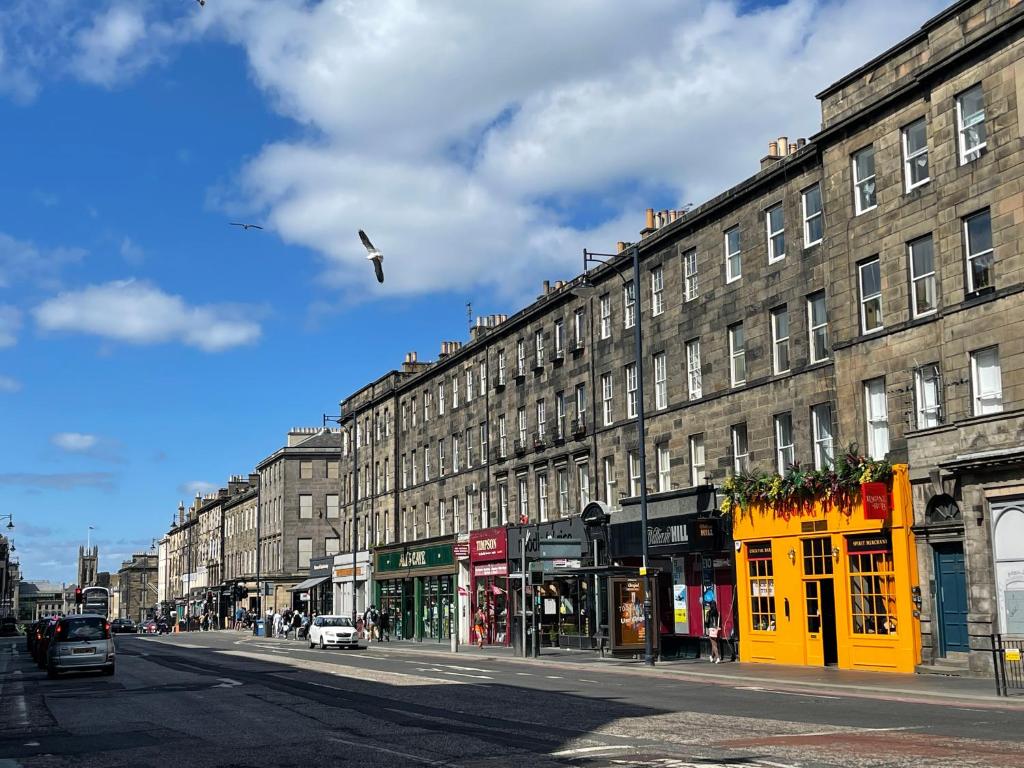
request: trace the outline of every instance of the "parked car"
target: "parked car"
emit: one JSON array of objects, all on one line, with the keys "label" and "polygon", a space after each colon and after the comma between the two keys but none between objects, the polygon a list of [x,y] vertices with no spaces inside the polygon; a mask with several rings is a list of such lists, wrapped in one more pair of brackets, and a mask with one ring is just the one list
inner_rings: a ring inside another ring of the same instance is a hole
[{"label": "parked car", "polygon": [[138,631],[141,634],[156,634],[158,630],[158,626],[155,620],[150,619],[139,624]]},{"label": "parked car", "polygon": [[137,627],[135,623],[129,619],[125,618],[118,618],[110,622],[111,632],[114,633],[137,633]]},{"label": "parked car", "polygon": [[366,640],[360,637],[350,618],[346,616],[335,616],[328,615],[316,617],[309,628],[308,635],[309,648],[318,645],[320,649],[332,647],[366,648]]},{"label": "parked car", "polygon": [[52,631],[46,658],[46,672],[51,679],[64,672],[90,670],[98,670],[107,675],[115,674],[115,648],[110,624],[105,617],[95,614],[76,614],[60,618]]},{"label": "parked car", "polygon": [[17,623],[14,617],[9,616],[0,619],[0,636],[11,637],[19,634]]}]

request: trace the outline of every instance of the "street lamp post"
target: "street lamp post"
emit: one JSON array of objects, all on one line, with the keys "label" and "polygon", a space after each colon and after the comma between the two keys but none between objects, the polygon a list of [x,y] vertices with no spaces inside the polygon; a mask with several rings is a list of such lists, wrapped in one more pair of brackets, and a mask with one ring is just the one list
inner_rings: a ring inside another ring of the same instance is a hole
[{"label": "street lamp post", "polygon": [[[640,479],[639,497],[640,507],[642,567],[641,574],[644,580],[645,594],[643,610],[645,643],[644,654],[644,663],[653,666],[655,662],[652,632],[652,600],[649,567],[646,459],[646,436],[644,406],[643,352],[639,246],[631,243],[628,250],[632,265],[634,302],[634,348],[637,377],[637,397],[636,420],[638,440],[638,455]],[[584,284],[590,283],[587,273],[590,263],[609,264],[622,255],[590,252],[583,249]],[[617,269],[613,268],[625,286],[628,282]]]}]

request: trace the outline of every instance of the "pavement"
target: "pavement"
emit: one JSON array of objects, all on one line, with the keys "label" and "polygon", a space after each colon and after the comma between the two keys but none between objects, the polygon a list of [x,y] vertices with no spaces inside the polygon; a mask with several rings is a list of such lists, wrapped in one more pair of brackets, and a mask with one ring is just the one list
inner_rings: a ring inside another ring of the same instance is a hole
[{"label": "pavement", "polygon": [[[391,650],[428,656],[484,659],[568,670],[581,667],[616,670],[622,673],[652,674],[703,681],[711,684],[732,685],[741,682],[754,686],[766,685],[794,690],[840,691],[848,695],[856,695],[883,700],[925,701],[956,706],[966,701],[1003,708],[1024,708],[1024,694],[1007,698],[996,696],[994,679],[989,678],[889,673],[796,666],[759,664],[725,660],[720,664],[711,664],[705,659],[661,660],[651,669],[638,657],[627,658],[603,657],[594,652],[552,648],[543,648],[539,657],[520,658],[511,647],[493,646],[459,645],[457,653],[452,653],[449,642],[396,640],[388,642],[372,642],[372,649],[385,653]],[[302,645],[305,641],[270,637],[266,642]]]},{"label": "pavement", "polygon": [[158,637],[119,636],[116,676],[67,676],[51,682],[28,658],[22,640],[0,641],[0,767],[29,766],[39,768],[161,765],[172,760],[175,766],[298,766],[358,762],[361,768],[426,765],[453,768],[721,768],[849,768],[860,766],[995,768],[1024,765],[1024,714],[1014,701],[933,700],[922,697],[891,700],[861,689],[825,688],[803,684],[792,690],[760,678],[758,685],[747,680],[748,665],[663,665],[651,671],[635,664],[567,659],[513,659],[493,650],[462,649],[456,656],[424,643],[375,644],[363,651],[309,649],[304,642],[259,638],[223,631]]}]

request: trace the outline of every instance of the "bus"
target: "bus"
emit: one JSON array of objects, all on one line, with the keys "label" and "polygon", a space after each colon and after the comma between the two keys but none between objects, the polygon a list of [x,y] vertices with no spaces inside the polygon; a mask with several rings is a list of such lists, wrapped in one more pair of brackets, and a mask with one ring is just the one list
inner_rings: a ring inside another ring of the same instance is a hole
[{"label": "bus", "polygon": [[82,589],[82,613],[97,614],[105,618],[109,618],[110,595],[110,590],[106,588],[97,586],[90,586]]}]

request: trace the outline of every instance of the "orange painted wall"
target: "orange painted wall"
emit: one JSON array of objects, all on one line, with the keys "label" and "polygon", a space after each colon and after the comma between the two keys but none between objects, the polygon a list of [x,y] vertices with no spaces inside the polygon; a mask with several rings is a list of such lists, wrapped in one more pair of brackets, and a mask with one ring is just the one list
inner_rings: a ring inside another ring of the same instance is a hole
[{"label": "orange painted wall", "polygon": [[[753,507],[743,513],[736,509],[733,529],[734,539],[740,546],[736,556],[741,660],[749,662],[820,666],[823,662],[818,643],[807,630],[802,553],[802,539],[831,535],[831,546],[840,549],[833,561],[838,666],[842,668],[911,673],[920,661],[920,623],[914,612],[912,588],[919,584],[914,538],[910,528],[914,520],[906,465],[895,465],[892,486],[892,509],[887,520],[865,520],[858,496],[848,509],[835,509],[819,503],[787,519],[773,511]],[[896,633],[883,635],[854,634],[852,630],[849,567],[845,535],[887,531],[891,534],[896,606]],[[751,590],[747,543],[770,541],[774,574],[776,623],[774,631],[754,631],[751,616]],[[824,521],[825,529],[809,532],[802,530],[802,524]],[[784,611],[788,600],[789,616]],[[792,549],[795,562],[788,556]]]}]

